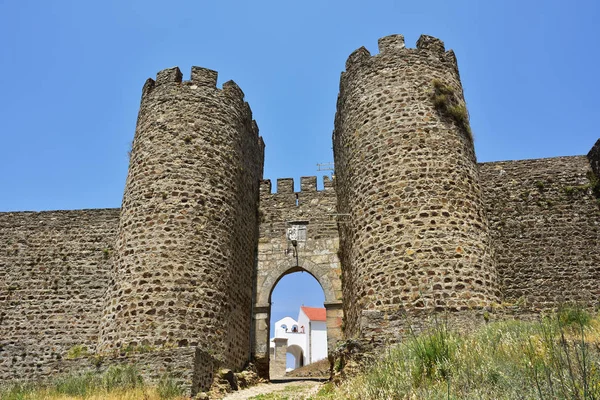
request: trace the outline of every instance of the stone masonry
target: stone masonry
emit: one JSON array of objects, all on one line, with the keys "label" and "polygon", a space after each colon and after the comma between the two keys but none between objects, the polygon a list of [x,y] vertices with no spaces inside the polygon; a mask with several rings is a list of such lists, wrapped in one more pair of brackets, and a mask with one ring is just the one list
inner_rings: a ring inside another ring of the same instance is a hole
[{"label": "stone masonry", "polygon": [[[217,368],[241,369],[253,362],[261,376],[269,377],[269,330],[272,290],[282,277],[293,272],[310,273],[324,290],[330,352],[340,339],[358,338],[378,343],[400,341],[407,330],[423,328],[442,311],[450,323],[467,329],[487,317],[529,317],[570,302],[598,308],[600,288],[600,139],[585,156],[477,164],[455,55],[438,39],[422,35],[415,49],[406,48],[401,34],[379,39],[379,54],[372,55],[363,47],[350,54],[342,74],[333,134],[335,179],[324,177],[323,190],[317,190],[317,177],[302,177],[297,192],[292,179],[278,179],[275,193],[269,180],[262,180],[265,147],[241,89],[231,81],[217,89],[217,72],[193,66],[190,81],[184,81],[178,68],[165,69],[144,84],[122,209],[0,213],[0,381],[43,379],[70,372],[102,370],[114,364],[136,363],[151,382],[168,372],[193,394],[210,389]],[[86,350],[73,358],[73,349]]]},{"label": "stone masonry", "polygon": [[218,360],[235,369],[243,368],[249,358],[252,297],[252,282],[258,237],[258,220],[259,181],[262,177],[264,146],[244,95],[237,85],[231,81],[216,89],[217,72],[194,66],[190,81],[182,82],[182,75],[177,67],[158,72],[156,81],[149,79],[144,86],[115,249],[116,255],[100,330],[99,346],[101,351],[127,346],[189,346],[211,351]]},{"label": "stone masonry", "polygon": [[274,341],[275,346],[272,350],[272,356],[270,357],[269,374],[271,378],[283,378],[286,372],[287,350],[287,338],[275,338]]},{"label": "stone masonry", "polygon": [[586,156],[577,156],[534,160],[508,161],[479,164],[487,214],[490,220],[501,290],[506,303],[519,304],[522,309],[536,312],[553,307],[557,304],[575,302],[597,306],[600,301],[600,205],[591,183],[595,179]]},{"label": "stone masonry", "polygon": [[372,335],[363,319],[376,313],[391,318],[412,311],[457,311],[487,307],[498,300],[496,272],[470,129],[460,125],[434,107],[435,82],[452,92],[457,107],[464,107],[464,100],[455,57],[452,51],[445,52],[443,42],[432,37],[421,36],[415,49],[405,48],[403,35],[380,38],[378,55],[373,56],[363,47],[349,56],[341,81],[333,136],[339,213],[348,213],[350,222],[340,226],[346,323],[349,335]]},{"label": "stone masonry", "polygon": [[95,350],[99,336],[98,321],[102,315],[104,294],[108,286],[110,270],[113,264],[114,244],[119,222],[119,209],[100,209],[71,211],[0,213],[0,382],[25,377],[38,377],[50,375],[52,371],[52,363],[63,359],[70,348],[85,344],[91,353]]},{"label": "stone masonry", "polygon": [[[300,271],[309,273],[319,282],[325,294],[328,336],[328,348],[333,349],[336,342],[342,338],[342,301],[341,268],[337,254],[339,247],[336,213],[336,199],[333,183],[327,176],[323,177],[323,190],[317,191],[317,177],[301,177],[300,192],[294,192],[294,183],[292,179],[278,179],[276,193],[271,193],[271,183],[268,179],[262,182],[260,190],[260,235],[258,249],[256,292],[253,358],[260,373],[265,375],[269,368],[269,338],[271,293],[279,280],[287,274]],[[287,229],[296,226],[303,231],[295,249],[291,242],[287,237]]]}]

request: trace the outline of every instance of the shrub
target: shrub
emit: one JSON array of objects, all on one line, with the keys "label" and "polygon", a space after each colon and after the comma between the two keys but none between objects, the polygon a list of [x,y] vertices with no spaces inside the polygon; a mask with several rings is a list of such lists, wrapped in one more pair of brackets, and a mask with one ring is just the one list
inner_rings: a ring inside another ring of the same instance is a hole
[{"label": "shrub", "polygon": [[465,105],[461,104],[455,93],[454,89],[438,80],[433,80],[433,88],[432,101],[435,108],[439,113],[448,117],[462,130],[466,133],[469,139],[473,140],[473,137],[469,122],[469,116]]},{"label": "shrub", "polygon": [[75,359],[80,357],[84,357],[88,355],[88,350],[86,346],[84,345],[78,344],[80,345],[75,345],[73,346],[67,351],[66,356],[67,359]]},{"label": "shrub", "polygon": [[337,372],[341,372],[344,366],[343,362],[341,358],[337,358],[339,359],[335,360],[334,367],[334,371]]},{"label": "shrub", "polygon": [[589,326],[592,318],[590,314],[587,311],[580,307],[574,306],[565,306],[558,310],[557,316],[560,326],[565,327],[572,327],[579,328]]},{"label": "shrub", "polygon": [[318,397],[326,397],[334,394],[335,386],[330,382],[327,383],[323,384],[323,385],[319,390],[317,394]]},{"label": "shrub", "polygon": [[589,181],[589,185],[595,197],[600,197],[600,180],[596,174],[592,171],[588,171],[587,176],[587,177]]},{"label": "shrub", "polygon": [[543,181],[536,181],[535,184],[538,189],[538,190],[543,191],[545,187],[545,185]]}]

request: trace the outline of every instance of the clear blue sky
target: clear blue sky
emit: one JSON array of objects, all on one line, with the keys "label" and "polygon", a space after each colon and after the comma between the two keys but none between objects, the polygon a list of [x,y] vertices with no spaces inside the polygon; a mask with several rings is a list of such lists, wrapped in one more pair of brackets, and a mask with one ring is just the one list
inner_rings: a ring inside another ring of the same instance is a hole
[{"label": "clear blue sky", "polygon": [[192,64],[219,70],[219,81],[235,80],[245,92],[266,143],[265,178],[294,177],[317,174],[315,163],[332,161],[331,138],[340,75],[348,54],[363,45],[376,54],[378,37],[402,32],[411,48],[422,32],[441,38],[457,54],[479,161],[546,157],[585,154],[599,137],[600,94],[600,4],[597,0],[563,1],[484,0],[460,1],[355,1],[351,0],[255,1],[52,0],[0,0],[0,211],[120,207],[127,169],[127,150],[133,137],[142,84],[159,70],[177,65],[187,78]]}]

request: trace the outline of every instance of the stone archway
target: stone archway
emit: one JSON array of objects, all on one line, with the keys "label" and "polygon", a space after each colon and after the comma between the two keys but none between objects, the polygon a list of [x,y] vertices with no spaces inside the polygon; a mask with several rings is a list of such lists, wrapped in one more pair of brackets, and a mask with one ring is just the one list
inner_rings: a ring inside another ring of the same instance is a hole
[{"label": "stone archway", "polygon": [[316,264],[308,259],[300,260],[298,266],[295,259],[286,259],[277,264],[276,267],[268,271],[264,278],[259,280],[257,287],[256,301],[257,305],[265,305],[270,303],[272,291],[280,280],[287,275],[296,272],[306,272],[310,274],[317,280],[324,292],[326,303],[332,303],[339,300],[336,295],[333,281],[340,279],[331,269],[328,265],[322,265]]},{"label": "stone archway", "polygon": [[341,281],[338,269],[331,268],[330,264],[316,264],[307,258],[299,261],[297,266],[295,259],[284,259],[268,270],[261,271],[259,266],[259,276],[257,277],[256,302],[253,312],[254,321],[253,334],[254,341],[253,352],[253,359],[261,377],[268,378],[269,370],[269,336],[270,330],[271,296],[274,289],[278,282],[285,276],[295,272],[307,272],[315,278],[323,290],[325,297],[324,305],[326,309],[327,321],[326,320],[329,352],[333,349],[337,341],[342,339],[342,332],[341,328],[343,312],[341,294]]}]

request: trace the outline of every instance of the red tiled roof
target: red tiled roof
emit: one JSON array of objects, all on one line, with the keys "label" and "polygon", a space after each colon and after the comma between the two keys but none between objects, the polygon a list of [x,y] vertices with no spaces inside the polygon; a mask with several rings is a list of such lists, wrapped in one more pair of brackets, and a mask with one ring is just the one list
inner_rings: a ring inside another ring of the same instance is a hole
[{"label": "red tiled roof", "polygon": [[302,310],[311,321],[326,321],[326,309],[324,308],[318,308],[301,306]]}]

